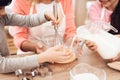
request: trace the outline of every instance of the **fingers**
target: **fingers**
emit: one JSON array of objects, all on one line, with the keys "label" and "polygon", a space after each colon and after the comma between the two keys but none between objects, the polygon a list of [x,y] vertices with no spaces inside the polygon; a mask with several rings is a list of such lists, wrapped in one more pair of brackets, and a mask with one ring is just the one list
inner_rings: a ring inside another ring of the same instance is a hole
[{"label": "fingers", "polygon": [[42,43],[38,42],[37,44],[39,48],[43,48],[44,46]]},{"label": "fingers", "polygon": [[111,59],[111,61],[114,61],[118,59],[120,57],[118,56],[116,57]]},{"label": "fingers", "polygon": [[53,25],[58,26],[60,25],[62,20],[64,16],[58,16],[58,18],[53,22],[52,23]]},{"label": "fingers", "polygon": [[63,50],[63,46],[62,46],[56,45],[58,46],[54,46],[53,48],[55,51],[59,51]]},{"label": "fingers", "polygon": [[74,46],[75,45],[81,46],[81,42],[83,45],[82,41],[84,40],[77,38],[76,38],[74,42]]},{"label": "fingers", "polygon": [[50,21],[52,21],[52,25],[53,25],[57,26],[61,24],[60,23],[63,18],[63,16],[58,17],[57,21],[52,12],[45,12],[45,18]]},{"label": "fingers", "polygon": [[63,18],[63,16],[61,17],[59,17],[56,22],[56,25],[60,25],[61,22]]},{"label": "fingers", "polygon": [[73,54],[71,50],[69,49],[67,49],[63,51],[62,55],[66,56],[70,56],[69,55]]},{"label": "fingers", "polygon": [[97,47],[94,42],[86,40],[85,42],[88,48],[89,48],[94,51],[97,51]]},{"label": "fingers", "polygon": [[93,42],[91,42],[87,40],[85,42],[88,47],[89,47],[93,46]]},{"label": "fingers", "polygon": [[59,53],[57,54],[60,54],[62,56],[68,56],[73,54],[72,50],[68,48],[61,46],[57,48],[57,46],[55,50]]},{"label": "fingers", "polygon": [[45,51],[46,48],[45,45],[44,45],[40,42],[37,43],[36,51],[37,53],[41,53],[41,52]]},{"label": "fingers", "polygon": [[91,51],[92,49],[95,53],[97,51],[97,47],[95,46],[91,46]]},{"label": "fingers", "polygon": [[46,12],[45,13],[45,18],[48,20],[50,20],[55,23],[56,20],[52,13]]},{"label": "fingers", "polygon": [[58,3],[59,1],[60,0],[56,0],[54,1]]},{"label": "fingers", "polygon": [[67,60],[71,59],[72,58],[74,54],[70,53],[72,54],[70,54],[66,56],[66,55],[62,57],[61,57],[64,61]]},{"label": "fingers", "polygon": [[116,57],[111,59],[110,61],[120,60],[120,52],[117,57],[116,55]]},{"label": "fingers", "polygon": [[62,18],[58,18],[58,20],[56,20],[52,21],[52,25],[59,26],[61,22]]},{"label": "fingers", "polygon": [[73,53],[70,54],[66,56],[66,55],[60,57],[58,61],[55,62],[59,63],[67,63],[73,61],[75,58],[75,54],[71,54]]},{"label": "fingers", "polygon": [[[65,63],[63,62],[68,63],[65,61],[69,61],[72,57],[75,57],[75,54],[68,48],[66,48],[62,46],[56,46],[52,48],[51,47],[51,52],[50,50],[46,52],[49,53],[50,56],[51,54],[50,59],[49,61],[52,62],[61,63]],[[55,56],[52,56],[53,55]]]}]

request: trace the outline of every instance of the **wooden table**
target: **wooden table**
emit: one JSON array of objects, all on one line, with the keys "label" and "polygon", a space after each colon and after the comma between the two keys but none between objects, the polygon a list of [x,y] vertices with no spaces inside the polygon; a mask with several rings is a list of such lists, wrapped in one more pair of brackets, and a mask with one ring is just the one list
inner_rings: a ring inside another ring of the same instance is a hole
[{"label": "wooden table", "polygon": [[[106,63],[97,53],[93,53],[88,50],[83,52],[85,53],[79,58],[80,59],[74,61],[74,62],[67,64],[59,64],[49,65],[49,66],[52,70],[53,71],[53,75],[44,77],[37,76],[32,79],[35,80],[70,80],[70,77],[69,72],[72,67],[79,63],[86,63],[98,68],[104,69],[106,72],[107,76],[107,80],[120,80],[120,72],[109,68],[106,64]],[[0,80],[18,80],[20,79],[13,74],[0,74]]]},{"label": "wooden table", "polygon": [[84,53],[80,59],[79,60],[80,64],[81,62],[89,64],[95,67],[100,68],[105,70],[107,75],[105,76],[107,76],[107,80],[120,80],[120,72],[112,69],[107,66],[106,64],[107,62],[100,57],[98,53],[94,53],[89,50],[85,50],[87,51],[84,51]]}]

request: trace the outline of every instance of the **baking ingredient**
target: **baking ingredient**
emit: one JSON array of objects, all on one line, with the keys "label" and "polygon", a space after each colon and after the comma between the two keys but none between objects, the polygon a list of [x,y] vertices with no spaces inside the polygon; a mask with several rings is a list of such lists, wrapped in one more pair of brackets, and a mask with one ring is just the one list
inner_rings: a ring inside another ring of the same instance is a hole
[{"label": "baking ingredient", "polygon": [[77,80],[99,80],[99,79],[95,74],[91,73],[83,73],[79,74],[73,77],[75,78],[72,79]]}]

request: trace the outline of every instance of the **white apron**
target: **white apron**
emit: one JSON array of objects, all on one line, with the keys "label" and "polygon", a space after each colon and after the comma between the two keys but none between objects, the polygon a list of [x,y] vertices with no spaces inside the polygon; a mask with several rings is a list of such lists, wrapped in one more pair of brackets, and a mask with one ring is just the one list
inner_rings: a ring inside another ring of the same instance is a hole
[{"label": "white apron", "polygon": [[[29,28],[29,40],[35,43],[40,41],[41,42],[47,46],[47,48],[54,46],[54,40],[55,32],[54,27],[51,23],[51,21],[47,21],[49,22],[44,23],[41,25],[35,27]],[[58,3],[58,8],[59,14],[58,15],[62,17],[63,17],[60,23],[60,25],[58,29],[58,31],[62,39],[63,39],[63,37],[65,32],[65,28],[66,24],[65,26],[66,21],[65,23],[65,17],[62,7],[61,3]],[[40,4],[36,4],[36,9],[37,13],[41,14],[42,13],[49,12],[53,13],[53,6],[54,0],[53,2],[49,4],[45,4],[41,3]],[[33,12],[33,6],[35,5],[32,5],[30,10],[30,14],[34,13]],[[27,52],[23,52],[20,50],[16,53],[19,54],[25,53]]]}]

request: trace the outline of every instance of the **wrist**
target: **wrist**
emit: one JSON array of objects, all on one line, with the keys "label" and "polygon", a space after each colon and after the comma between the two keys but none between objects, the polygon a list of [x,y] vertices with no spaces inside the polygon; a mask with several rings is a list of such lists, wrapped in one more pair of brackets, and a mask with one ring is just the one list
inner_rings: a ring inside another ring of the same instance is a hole
[{"label": "wrist", "polygon": [[37,53],[37,45],[33,44],[31,47],[31,51],[34,51],[32,52]]},{"label": "wrist", "polygon": [[48,21],[50,21],[50,19],[45,13],[44,15],[45,19]]},{"label": "wrist", "polygon": [[38,54],[38,60],[39,64],[46,62],[50,62],[49,61],[48,57],[44,51],[42,54]]}]

